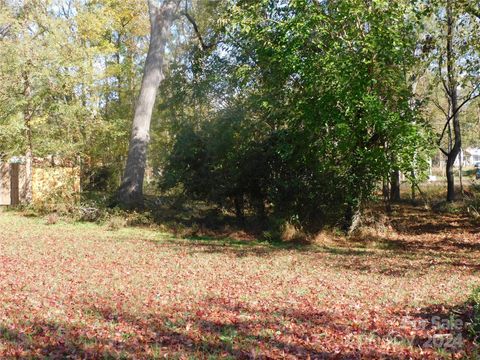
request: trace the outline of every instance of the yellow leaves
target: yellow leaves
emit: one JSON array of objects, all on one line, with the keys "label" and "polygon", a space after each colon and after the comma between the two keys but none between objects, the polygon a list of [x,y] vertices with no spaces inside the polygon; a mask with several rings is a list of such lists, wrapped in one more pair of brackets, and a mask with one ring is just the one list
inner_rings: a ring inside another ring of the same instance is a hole
[{"label": "yellow leaves", "polygon": [[115,64],[110,64],[106,67],[105,72],[105,77],[107,78],[116,76],[122,73],[122,66],[123,65],[114,63]]},{"label": "yellow leaves", "polygon": [[111,10],[111,14],[117,28],[130,32],[134,36],[146,36],[149,32],[149,24],[147,14],[147,1],[127,0],[120,1],[116,0],[109,1]]},{"label": "yellow leaves", "polygon": [[48,120],[48,116],[46,115],[42,115],[44,116],[39,116],[35,117],[30,120],[30,126],[35,127],[37,126],[46,124]]},{"label": "yellow leaves", "polygon": [[103,27],[113,31],[117,31],[121,33],[128,33],[134,36],[146,36],[149,32],[149,23],[147,13],[147,1],[127,0],[104,0],[102,1],[97,1],[98,6],[94,7],[94,14],[100,17],[103,22]]},{"label": "yellow leaves", "polygon": [[77,201],[80,193],[80,172],[79,168],[58,167],[52,168],[34,168],[32,185],[33,199],[33,203],[39,205],[46,205],[51,201],[57,202],[60,201],[73,203]]},{"label": "yellow leaves", "polygon": [[131,38],[147,36],[149,32],[149,23],[146,8],[146,1],[136,1],[128,0],[124,1],[110,0],[103,0],[90,3],[90,6],[82,7],[75,19],[77,30],[81,41],[88,44],[88,46],[100,47],[104,53],[114,53],[116,49],[115,37],[119,34]]},{"label": "yellow leaves", "polygon": [[104,38],[105,32],[108,27],[110,20],[105,13],[100,11],[96,11],[90,12],[84,11],[78,15],[76,19],[78,28],[78,32],[82,40],[92,42],[101,42]]}]

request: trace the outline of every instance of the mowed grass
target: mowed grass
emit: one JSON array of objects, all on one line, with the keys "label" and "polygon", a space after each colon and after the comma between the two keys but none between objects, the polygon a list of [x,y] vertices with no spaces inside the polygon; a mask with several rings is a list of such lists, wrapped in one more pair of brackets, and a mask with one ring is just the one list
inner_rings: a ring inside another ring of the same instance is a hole
[{"label": "mowed grass", "polygon": [[[444,331],[431,326],[429,319],[436,314],[446,318],[455,307],[464,303],[474,286],[480,285],[480,239],[475,225],[459,215],[447,217],[412,208],[399,208],[395,221],[398,231],[360,241],[340,241],[306,247],[283,247],[251,242],[231,242],[227,240],[179,240],[155,231],[129,228],[113,232],[102,226],[89,224],[46,224],[44,219],[28,218],[8,212],[0,213],[0,358],[100,359],[209,358],[349,359],[474,357],[474,345],[465,339],[453,353],[422,346],[434,335]],[[419,326],[426,319],[427,326]]]}]

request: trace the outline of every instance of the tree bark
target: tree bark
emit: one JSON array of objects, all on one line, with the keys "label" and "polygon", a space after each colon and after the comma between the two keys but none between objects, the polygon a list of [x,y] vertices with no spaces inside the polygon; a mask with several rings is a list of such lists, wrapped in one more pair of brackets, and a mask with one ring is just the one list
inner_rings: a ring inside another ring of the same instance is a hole
[{"label": "tree bark", "polygon": [[382,183],[382,191],[383,199],[385,206],[386,212],[390,213],[392,209],[391,204],[391,182],[390,178],[386,177],[384,177]]},{"label": "tree bark", "polygon": [[164,60],[165,50],[168,35],[180,2],[179,0],[166,0],[157,5],[154,0],[149,0],[148,2],[151,30],[149,48],[145,64],[140,93],[136,104],[126,166],[120,187],[117,196],[117,203],[126,209],[143,208],[143,184],[147,159],[147,150],[150,137],[150,124],[157,91],[163,77],[162,68]]},{"label": "tree bark", "polygon": [[235,212],[236,214],[237,220],[241,222],[243,225],[245,218],[244,209],[245,205],[244,194],[236,194],[234,197]]},{"label": "tree bark", "polygon": [[348,229],[348,233],[346,234],[350,235],[354,234],[360,227],[362,223],[362,213],[361,208],[359,205],[354,208],[350,208],[348,211],[348,215],[350,218],[350,225]]},{"label": "tree bark", "polygon": [[448,153],[447,158],[446,174],[447,178],[447,201],[450,202],[455,201],[454,165],[455,161],[461,149],[461,131],[459,117],[458,94],[455,67],[455,56],[453,47],[454,27],[454,17],[452,9],[452,0],[447,0],[447,67],[448,95],[451,104],[449,116],[452,116],[453,134],[453,145]]},{"label": "tree bark", "polygon": [[411,199],[414,203],[416,200],[416,185],[415,187],[416,181],[416,176],[415,171],[412,171],[411,174]]},{"label": "tree bark", "polygon": [[25,133],[26,131],[27,148],[25,160],[25,200],[24,200],[26,204],[30,204],[33,199],[33,153],[32,134],[31,130],[30,121],[26,121],[26,128]]},{"label": "tree bark", "polygon": [[460,149],[459,158],[459,178],[460,190],[461,196],[464,196],[463,177],[463,163],[464,159],[463,154],[464,156],[462,149]]},{"label": "tree bark", "polygon": [[400,187],[400,170],[396,170],[392,172],[391,177],[390,199],[393,202],[397,202],[401,200]]},{"label": "tree bark", "polygon": [[28,74],[26,72],[23,74],[24,86],[24,95],[26,102],[23,115],[24,115],[25,137],[26,144],[25,163],[25,172],[24,195],[25,193],[24,202],[29,205],[33,199],[33,191],[32,187],[33,179],[33,150],[32,131],[30,121],[33,115],[32,111],[30,104],[31,90],[31,86]]}]

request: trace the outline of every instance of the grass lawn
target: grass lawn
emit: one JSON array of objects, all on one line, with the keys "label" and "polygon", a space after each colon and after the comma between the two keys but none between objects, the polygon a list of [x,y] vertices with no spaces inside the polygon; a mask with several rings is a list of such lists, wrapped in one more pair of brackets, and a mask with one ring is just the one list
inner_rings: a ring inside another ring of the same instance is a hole
[{"label": "grass lawn", "polygon": [[403,207],[396,209],[395,230],[384,236],[373,236],[367,241],[331,242],[315,246],[290,248],[257,243],[201,239],[180,240],[154,231],[134,228],[111,231],[99,225],[60,223],[47,226],[44,219],[28,218],[9,212],[0,212],[0,358],[79,358],[83,359],[112,358],[142,359],[161,358],[199,358],[364,359],[448,358],[466,356],[475,358],[473,346],[460,331],[452,356],[446,349],[436,350],[425,345],[439,340],[443,349],[446,344],[440,334],[447,331],[435,327],[431,320],[437,315],[444,320],[460,305],[464,303],[474,287],[480,285],[480,236],[475,225],[459,215],[436,215],[424,210]]}]

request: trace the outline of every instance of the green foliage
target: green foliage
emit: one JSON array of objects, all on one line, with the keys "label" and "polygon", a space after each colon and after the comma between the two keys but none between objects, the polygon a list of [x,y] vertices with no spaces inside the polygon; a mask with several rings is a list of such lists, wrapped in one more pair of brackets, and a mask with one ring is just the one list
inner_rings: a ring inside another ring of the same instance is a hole
[{"label": "green foliage", "polygon": [[[182,183],[186,192],[195,197],[233,206],[241,207],[244,198],[247,206],[261,215],[266,207],[278,217],[310,230],[329,224],[342,225],[349,222],[355,209],[373,196],[378,183],[395,169],[420,174],[426,169],[430,133],[412,102],[412,93],[405,73],[414,65],[415,36],[412,25],[404,15],[412,11],[408,2],[395,3],[348,1],[322,3],[305,1],[282,3],[268,1],[250,2],[236,3],[229,13],[226,27],[222,34],[222,45],[215,51],[184,58],[183,72],[192,63],[193,77],[188,74],[181,75],[175,66],[163,90],[170,110],[166,115],[172,121],[170,129],[175,137],[165,171],[164,188]],[[190,94],[199,105],[175,102]],[[219,90],[223,92],[221,104],[215,96]]]},{"label": "green foliage", "polygon": [[146,16],[146,4],[142,2],[108,0],[84,2],[75,0],[67,3],[54,1],[36,2],[0,2],[0,29],[6,29],[0,36],[0,153],[6,157],[24,155],[27,147],[26,128],[31,126],[33,153],[35,157],[55,156],[76,161],[80,158],[86,174],[100,172],[106,168],[115,168],[108,180],[110,188],[115,187],[118,180],[127,146],[134,101],[141,70],[141,60],[146,50],[145,37],[148,32],[148,20]]},{"label": "green foliage", "polygon": [[[348,226],[356,210],[375,196],[379,183],[388,179],[393,171],[400,170],[414,182],[424,179],[432,141],[431,130],[422,117],[421,102],[414,98],[411,73],[416,73],[419,34],[427,27],[419,21],[433,15],[428,3],[347,0],[343,1],[210,1],[198,0],[187,3],[187,10],[196,21],[195,27],[184,17],[178,19],[167,53],[169,64],[164,70],[166,78],[161,88],[152,126],[149,163],[163,190],[180,189],[190,199],[207,201],[236,212],[239,218],[255,213],[263,221],[270,216],[280,223],[289,223],[301,230],[314,231],[323,226]],[[54,155],[81,161],[84,190],[112,192],[118,185],[127,152],[128,136],[147,43],[148,24],[146,2],[109,0],[69,1],[70,7],[57,6],[57,2],[1,3],[0,29],[10,29],[0,35],[0,153],[5,156],[24,154],[28,146],[24,132],[28,124],[32,128],[34,156]],[[474,36],[468,35],[468,44],[474,44]]]}]

